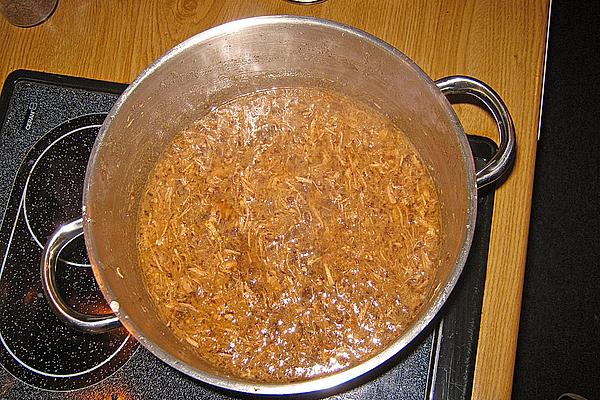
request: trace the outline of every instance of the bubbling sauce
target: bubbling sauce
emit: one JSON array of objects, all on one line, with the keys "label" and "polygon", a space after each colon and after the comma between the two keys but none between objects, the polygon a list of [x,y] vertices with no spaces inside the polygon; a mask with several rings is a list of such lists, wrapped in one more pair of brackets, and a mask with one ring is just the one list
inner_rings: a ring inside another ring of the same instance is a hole
[{"label": "bubbling sauce", "polygon": [[212,111],[177,136],[153,169],[141,202],[138,224],[138,246],[140,263],[148,290],[160,316],[182,342],[225,375],[260,382],[280,383],[300,381],[346,369],[378,353],[404,332],[429,296],[439,259],[440,213],[436,189],[425,167],[400,130],[378,111],[338,93],[311,88],[269,90],[240,97]]}]

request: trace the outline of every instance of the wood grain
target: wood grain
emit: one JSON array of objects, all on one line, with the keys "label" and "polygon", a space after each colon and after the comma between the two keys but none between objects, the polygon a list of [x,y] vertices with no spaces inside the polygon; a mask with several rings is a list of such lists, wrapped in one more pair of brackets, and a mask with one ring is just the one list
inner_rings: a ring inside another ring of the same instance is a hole
[{"label": "wood grain", "polygon": [[[453,74],[471,75],[488,83],[501,95],[511,111],[517,131],[518,152],[516,164],[510,177],[497,192],[473,392],[475,399],[510,398],[511,391],[524,269],[538,125],[549,0],[487,0],[330,0],[310,6],[292,4],[282,0],[179,0],[175,1],[147,0],[96,1],[92,0],[60,0],[56,12],[48,21],[34,28],[15,28],[0,18],[0,80],[16,69],[30,69],[121,82],[131,82],[142,69],[168,49],[189,36],[224,22],[248,16],[275,14],[309,15],[335,20],[360,28],[389,42],[413,59],[434,79]],[[467,131],[495,137],[494,125],[487,115],[473,107],[459,106],[457,112]]]}]

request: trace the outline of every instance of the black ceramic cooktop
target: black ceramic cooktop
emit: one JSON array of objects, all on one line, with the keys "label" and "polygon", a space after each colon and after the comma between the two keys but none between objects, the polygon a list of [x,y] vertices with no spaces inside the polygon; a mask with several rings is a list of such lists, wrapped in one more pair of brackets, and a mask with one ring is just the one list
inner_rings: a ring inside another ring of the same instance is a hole
[{"label": "black ceramic cooktop", "polygon": [[[0,99],[0,207],[2,218],[0,232],[0,362],[0,397],[4,399],[187,399],[191,398],[224,399],[239,396],[235,393],[214,388],[191,379],[163,363],[143,348],[123,329],[97,335],[82,333],[64,327],[49,309],[41,289],[39,266],[42,248],[49,235],[59,226],[79,216],[84,175],[88,157],[99,127],[124,85],[25,71],[15,71],[6,81]],[[462,399],[470,397],[478,333],[493,202],[493,194],[481,194],[475,236],[465,271],[442,314],[406,349],[380,368],[335,390],[309,396],[341,399]],[[59,289],[70,304],[81,311],[100,313],[108,309],[95,283],[85,252],[83,241],[80,236],[62,251],[58,268]],[[479,163],[490,157],[495,148],[484,138],[471,137],[470,142]]]}]

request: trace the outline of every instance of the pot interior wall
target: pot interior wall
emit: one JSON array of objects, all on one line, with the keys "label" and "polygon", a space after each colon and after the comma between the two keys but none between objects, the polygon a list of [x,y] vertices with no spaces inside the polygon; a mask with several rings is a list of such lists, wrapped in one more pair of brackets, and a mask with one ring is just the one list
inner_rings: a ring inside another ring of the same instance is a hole
[{"label": "pot interior wall", "polygon": [[[443,262],[437,277],[437,291],[443,290],[465,240],[471,194],[467,184],[471,166],[463,151],[465,144],[458,139],[462,131],[448,105],[429,80],[405,57],[351,31],[316,23],[266,19],[259,23],[240,22],[235,27],[219,28],[200,34],[172,50],[170,55],[151,67],[131,86],[112,111],[102,129],[89,165],[84,198],[86,209],[85,236],[96,275],[107,299],[120,302],[119,314],[128,328],[146,339],[145,346],[156,346],[200,370],[217,373],[175,340],[159,319],[147,294],[140,274],[136,249],[136,230],[137,210],[147,177],[153,165],[176,133],[212,108],[240,95],[274,87],[318,86],[333,89],[366,102],[382,110],[404,131],[430,169],[438,186],[443,207]],[[117,266],[123,279],[116,273]]]}]

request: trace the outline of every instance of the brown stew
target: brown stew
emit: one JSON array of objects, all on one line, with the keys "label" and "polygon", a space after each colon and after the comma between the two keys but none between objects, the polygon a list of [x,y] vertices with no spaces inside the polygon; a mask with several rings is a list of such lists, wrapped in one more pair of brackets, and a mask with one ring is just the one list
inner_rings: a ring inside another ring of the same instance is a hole
[{"label": "brown stew", "polygon": [[182,342],[226,375],[255,381],[280,383],[303,380],[352,367],[386,347],[406,329],[430,293],[439,258],[440,214],[436,191],[431,177],[402,132],[378,111],[336,93],[310,88],[276,89],[244,96],[217,108],[177,136],[156,165],[143,196],[138,224],[139,256],[147,287],[162,319]]}]

